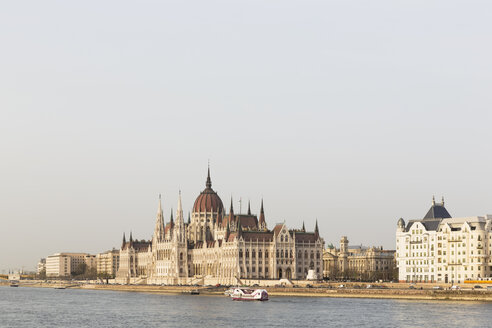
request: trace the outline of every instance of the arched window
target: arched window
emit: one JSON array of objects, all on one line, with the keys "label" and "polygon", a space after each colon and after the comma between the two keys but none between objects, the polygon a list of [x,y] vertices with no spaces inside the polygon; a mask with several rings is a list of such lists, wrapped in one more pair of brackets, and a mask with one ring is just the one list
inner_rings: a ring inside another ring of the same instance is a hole
[{"label": "arched window", "polygon": [[243,256],[243,252],[241,249],[239,252],[239,257],[242,258]]},{"label": "arched window", "polygon": [[282,243],[284,240],[282,235],[280,239]]},{"label": "arched window", "polygon": [[182,262],[183,258],[183,254],[181,251],[180,255],[180,259]]},{"label": "arched window", "polygon": [[263,251],[259,250],[258,255],[259,258],[262,258],[262,252]]},{"label": "arched window", "polygon": [[279,250],[277,250],[276,253],[276,257],[279,258]]},{"label": "arched window", "polygon": [[281,256],[279,257],[283,258],[284,256],[284,252],[285,251],[281,250]]},{"label": "arched window", "polygon": [[246,253],[246,258],[249,258],[249,251],[247,248]]},{"label": "arched window", "polygon": [[320,258],[320,253],[318,250],[316,257],[319,261]]},{"label": "arched window", "polygon": [[311,251],[311,259],[314,259],[314,253],[315,252]]},{"label": "arched window", "polygon": [[301,259],[302,257],[302,253],[300,250],[298,253],[298,258]]},{"label": "arched window", "polygon": [[304,253],[304,258],[307,259],[308,259],[308,253],[306,249]]},{"label": "arched window", "polygon": [[252,252],[252,258],[256,258],[256,252],[254,249]]}]

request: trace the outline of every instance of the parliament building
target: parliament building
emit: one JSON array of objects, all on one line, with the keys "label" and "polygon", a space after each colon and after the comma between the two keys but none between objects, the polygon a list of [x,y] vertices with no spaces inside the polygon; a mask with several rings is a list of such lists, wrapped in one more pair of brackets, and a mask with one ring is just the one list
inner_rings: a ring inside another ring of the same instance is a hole
[{"label": "parliament building", "polygon": [[167,224],[164,219],[160,196],[153,235],[150,241],[133,240],[131,233],[128,242],[124,234],[120,251],[119,266],[115,280],[120,283],[175,284],[238,284],[246,280],[273,279],[306,279],[309,272],[311,277],[322,277],[324,240],[320,237],[317,221],[314,232],[307,232],[304,226],[300,229],[289,229],[285,223],[276,224],[272,230],[268,228],[262,200],[259,217],[252,214],[249,204],[247,214],[235,214],[232,203],[227,214],[220,196],[213,190],[209,169],[205,188],[196,198],[191,214],[185,223],[180,194],[179,196],[175,218],[171,215]]}]

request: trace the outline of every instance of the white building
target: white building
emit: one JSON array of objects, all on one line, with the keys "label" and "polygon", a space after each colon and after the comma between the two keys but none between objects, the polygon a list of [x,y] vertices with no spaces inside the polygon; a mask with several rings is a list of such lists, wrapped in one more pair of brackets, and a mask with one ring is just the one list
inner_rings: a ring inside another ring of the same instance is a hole
[{"label": "white building", "polygon": [[38,275],[41,274],[41,273],[46,271],[46,258],[41,258],[39,262],[38,261],[37,269],[37,273]]},{"label": "white building", "polygon": [[444,206],[444,200],[437,204],[433,198],[432,206],[428,212],[422,220],[410,220],[406,225],[403,219],[398,220],[396,235],[397,264],[399,271],[399,280],[409,282],[428,282],[457,283],[467,280],[477,280],[487,277],[492,277],[492,258],[491,254],[492,230],[492,215],[452,218]]},{"label": "white building", "polygon": [[53,255],[46,258],[46,273],[47,277],[66,277],[70,276],[71,272],[77,268],[81,264],[86,264],[88,268],[96,268],[96,259],[95,255],[91,255],[86,253],[57,253]]},{"label": "white building", "polygon": [[119,267],[119,263],[120,251],[115,249],[102,253],[96,254],[97,267],[97,271],[98,275],[100,274],[109,276],[114,277]]}]

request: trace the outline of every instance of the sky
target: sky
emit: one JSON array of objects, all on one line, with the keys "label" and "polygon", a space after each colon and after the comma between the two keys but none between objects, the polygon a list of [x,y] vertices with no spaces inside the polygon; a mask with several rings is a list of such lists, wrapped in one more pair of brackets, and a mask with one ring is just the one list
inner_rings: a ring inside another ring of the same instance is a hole
[{"label": "sky", "polygon": [[132,231],[134,238],[149,239],[153,232],[159,194],[162,194],[166,222],[181,189],[185,214],[191,210],[194,200],[205,187],[207,164],[210,160],[212,183],[228,209],[232,196],[235,210],[245,212],[247,200],[256,214],[263,198],[268,226],[284,221],[289,227],[313,230],[316,219],[326,244],[339,245],[340,236],[347,236],[351,245],[381,246],[394,250],[397,219],[421,219],[430,207],[433,194],[444,201],[452,217],[492,214],[491,166],[492,80],[492,3],[488,1],[279,0],[191,1],[2,1],[0,5],[0,272],[17,269],[34,270],[39,259],[58,252],[102,252],[121,245],[122,235]]}]

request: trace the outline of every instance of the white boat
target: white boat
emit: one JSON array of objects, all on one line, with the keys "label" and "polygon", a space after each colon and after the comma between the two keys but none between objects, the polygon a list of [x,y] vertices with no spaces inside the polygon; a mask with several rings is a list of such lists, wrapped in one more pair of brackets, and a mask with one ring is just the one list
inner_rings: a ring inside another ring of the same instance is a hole
[{"label": "white boat", "polygon": [[260,301],[267,301],[268,299],[268,294],[266,290],[262,289],[253,289],[239,288],[235,288],[233,292],[229,296],[234,300],[244,300],[251,301],[255,300]]}]

